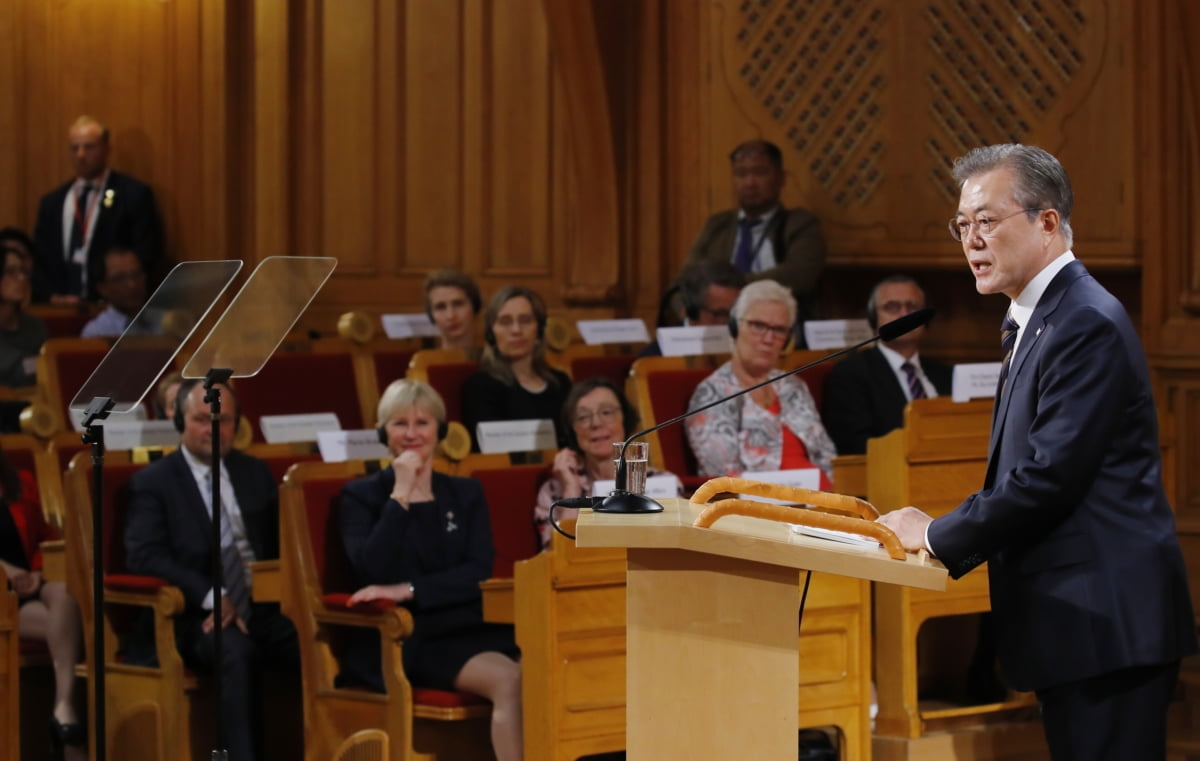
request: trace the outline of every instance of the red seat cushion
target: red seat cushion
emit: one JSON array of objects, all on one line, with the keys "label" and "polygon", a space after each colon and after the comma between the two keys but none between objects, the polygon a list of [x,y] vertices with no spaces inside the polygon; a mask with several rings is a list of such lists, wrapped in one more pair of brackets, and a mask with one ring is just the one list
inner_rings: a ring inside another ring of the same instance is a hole
[{"label": "red seat cushion", "polygon": [[328,610],[371,613],[384,612],[395,608],[397,604],[393,600],[379,599],[357,603],[352,606],[347,605],[352,594],[348,593],[330,593],[322,596],[322,602]]},{"label": "red seat cushion", "polygon": [[412,692],[414,703],[442,708],[459,708],[473,705],[486,704],[487,700],[471,693],[452,691],[448,691],[426,688],[413,688]]},{"label": "red seat cushion", "polygon": [[128,574],[106,574],[105,579],[106,588],[117,591],[140,592],[155,591],[169,585],[167,581],[157,577]]}]

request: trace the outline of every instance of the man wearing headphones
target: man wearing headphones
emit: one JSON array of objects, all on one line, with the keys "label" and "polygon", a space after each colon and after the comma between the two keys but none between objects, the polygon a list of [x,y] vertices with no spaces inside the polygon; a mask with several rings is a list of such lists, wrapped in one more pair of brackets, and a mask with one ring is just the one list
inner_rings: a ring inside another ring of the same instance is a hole
[{"label": "man wearing headphones", "polygon": [[[707,326],[724,325],[728,323],[733,305],[746,282],[745,275],[729,262],[722,259],[703,259],[687,265],[681,273],[678,282],[678,291],[682,324],[689,326]],[[641,350],[640,356],[662,356],[661,347],[656,339]]]},{"label": "man wearing headphones", "polygon": [[249,761],[263,757],[256,743],[257,680],[265,665],[297,675],[299,671],[298,639],[293,624],[280,613],[278,604],[251,602],[249,562],[278,558],[278,495],[275,481],[266,462],[230,449],[239,418],[238,400],[229,387],[217,384],[223,404],[218,445],[220,454],[221,559],[224,582],[222,598],[214,604],[212,592],[211,506],[212,420],[201,380],[188,378],[181,386],[175,400],[174,423],[181,436],[179,448],[133,475],[125,532],[127,564],[131,572],[160,577],[181,590],[187,606],[175,623],[177,645],[188,667],[209,674],[215,669],[212,632],[215,625],[223,626],[223,696],[220,708],[225,736],[220,740],[233,761]]},{"label": "man wearing headphones", "polygon": [[[890,342],[880,342],[874,348],[859,352],[836,364],[827,376],[824,389],[822,415],[828,432],[834,441],[840,454],[865,454],[867,439],[883,435],[903,425],[903,410],[910,400],[950,394],[952,369],[919,356],[918,349],[927,328],[920,327]],[[927,306],[924,293],[912,276],[892,275],[879,282],[872,290],[867,305],[867,319],[872,329]]]}]

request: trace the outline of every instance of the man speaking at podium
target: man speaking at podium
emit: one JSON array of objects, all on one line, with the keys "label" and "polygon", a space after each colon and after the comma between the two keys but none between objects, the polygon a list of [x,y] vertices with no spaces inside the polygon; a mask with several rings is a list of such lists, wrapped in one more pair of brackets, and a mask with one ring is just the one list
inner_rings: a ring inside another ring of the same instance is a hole
[{"label": "man speaking at podium", "polygon": [[980,294],[1002,293],[1012,300],[1002,330],[1002,365],[983,487],[948,514],[935,519],[910,506],[881,517],[910,551],[926,547],[957,579],[985,561],[989,564],[991,601],[1000,661],[1011,686],[1037,692],[1051,757],[1056,761],[1165,758],[1166,711],[1182,657],[1196,651],[1195,622],[1173,516],[1162,485],[1156,412],[1145,358],[1133,326],[1121,304],[1094,279],[1071,252],[1073,193],[1059,160],[1037,147],[1010,144],[977,148],[955,162],[954,176],[961,186],[959,206],[949,232],[962,246]]}]

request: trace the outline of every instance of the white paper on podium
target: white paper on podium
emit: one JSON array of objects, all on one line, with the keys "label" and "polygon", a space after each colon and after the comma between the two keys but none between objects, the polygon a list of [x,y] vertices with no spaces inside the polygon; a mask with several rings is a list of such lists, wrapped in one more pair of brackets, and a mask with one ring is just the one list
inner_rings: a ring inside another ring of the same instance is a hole
[{"label": "white paper on podium", "polygon": [[953,369],[952,390],[952,399],[956,402],[964,402],[976,398],[987,398],[994,397],[1000,374],[1002,363],[998,362],[989,363],[969,363],[955,365]]},{"label": "white paper on podium", "polygon": [[586,345],[597,345],[618,343],[644,343],[649,341],[649,335],[644,321],[636,317],[626,319],[590,320],[580,320],[575,324]]},{"label": "white paper on podium", "polygon": [[350,460],[384,459],[390,457],[387,448],[380,443],[377,429],[360,429],[358,430],[334,430],[318,431],[317,436],[318,449],[324,462],[342,462]]},{"label": "white paper on podium", "polygon": [[393,339],[399,339],[415,337],[435,337],[439,335],[437,327],[433,324],[428,315],[423,313],[387,314],[381,315],[381,323],[387,337]]},{"label": "white paper on podium", "polygon": [[731,338],[727,326],[683,326],[684,327],[659,327],[656,334],[663,356],[688,356],[729,353],[732,349]]},{"label": "white paper on podium", "polygon": [[868,547],[878,547],[881,543],[874,538],[849,532],[797,524],[792,526],[792,531],[799,534],[826,539],[852,545]]},{"label": "white paper on podium", "polygon": [[504,453],[557,449],[557,439],[553,421],[548,419],[528,419],[523,420],[479,422],[476,427],[476,435],[481,453]]},{"label": "white paper on podium", "polygon": [[266,442],[271,444],[282,443],[309,442],[317,441],[320,432],[341,430],[340,422],[335,413],[331,412],[271,415],[264,415],[259,418],[259,424]]},{"label": "white paper on podium", "polygon": [[[741,477],[746,479],[812,490],[820,490],[820,470],[816,468],[803,469],[749,472],[743,473]],[[780,500],[754,495],[739,495],[740,498],[782,505],[789,505],[795,503],[784,500]]]},{"label": "white paper on podium", "polygon": [[807,320],[803,324],[806,345],[809,350],[830,349],[839,349],[860,343],[873,337],[874,333],[865,319],[853,319],[851,320]]}]

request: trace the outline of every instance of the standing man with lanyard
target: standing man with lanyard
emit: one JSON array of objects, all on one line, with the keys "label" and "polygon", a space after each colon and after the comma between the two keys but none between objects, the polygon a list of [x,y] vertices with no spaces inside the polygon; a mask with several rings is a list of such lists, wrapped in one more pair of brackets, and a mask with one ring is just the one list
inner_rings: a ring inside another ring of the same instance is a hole
[{"label": "standing man with lanyard", "polygon": [[984,484],[953,511],[934,520],[913,506],[880,517],[911,551],[926,547],[957,579],[987,561],[998,654],[1009,685],[1036,692],[1053,761],[1164,759],[1167,707],[1183,657],[1197,651],[1194,617],[1174,517],[1163,488],[1157,417],[1147,364],[1136,331],[1122,305],[1095,280],[1071,251],[1073,194],[1067,174],[1057,159],[1037,147],[1010,144],[977,148],[955,162],[954,176],[961,186],[960,202],[949,232],[961,244],[980,294],[1002,293],[1012,301],[1001,332],[1003,363],[997,394]]},{"label": "standing man with lanyard", "polygon": [[35,269],[34,300],[58,303],[76,303],[97,298],[96,284],[102,275],[104,252],[118,246],[135,251],[146,273],[154,272],[162,254],[162,233],[153,193],[149,186],[129,176],[111,170],[108,165],[110,146],[109,129],[92,117],[82,115],[68,128],[69,148],[77,177],[47,194],[40,201],[34,232],[38,259]]}]

